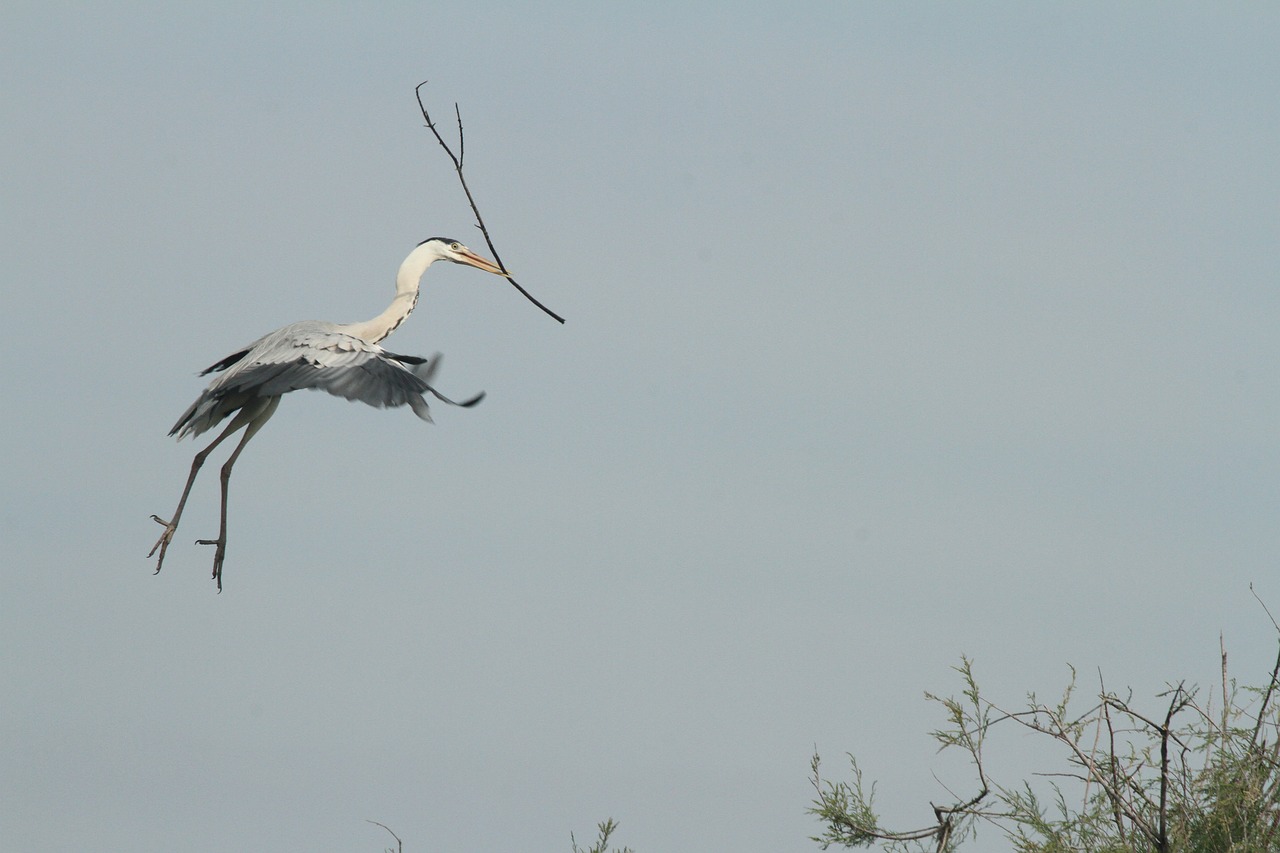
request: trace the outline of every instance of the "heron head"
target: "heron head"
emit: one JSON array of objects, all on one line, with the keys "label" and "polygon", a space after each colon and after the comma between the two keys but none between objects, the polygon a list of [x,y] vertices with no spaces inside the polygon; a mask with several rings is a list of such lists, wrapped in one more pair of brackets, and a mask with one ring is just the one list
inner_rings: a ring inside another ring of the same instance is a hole
[{"label": "heron head", "polygon": [[563,324],[564,319],[543,305],[514,280],[511,274],[496,263],[474,252],[457,240],[445,237],[432,237],[420,243],[402,265],[400,276],[407,280],[403,285],[398,277],[398,287],[416,292],[418,280],[425,269],[437,260],[445,260],[469,266],[504,277],[523,295],[551,317]]},{"label": "heron head", "polygon": [[494,262],[474,252],[457,240],[445,237],[432,237],[418,245],[428,246],[435,251],[440,259],[473,267],[491,273],[505,277],[509,275]]}]

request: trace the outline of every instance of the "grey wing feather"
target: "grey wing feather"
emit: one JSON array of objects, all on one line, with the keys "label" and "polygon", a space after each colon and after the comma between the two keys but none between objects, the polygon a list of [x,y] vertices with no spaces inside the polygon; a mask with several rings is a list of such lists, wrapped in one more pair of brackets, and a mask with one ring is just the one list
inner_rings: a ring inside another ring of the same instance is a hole
[{"label": "grey wing feather", "polygon": [[[183,437],[202,433],[255,398],[274,397],[298,389],[315,389],[380,408],[409,405],[422,420],[431,421],[423,393],[429,393],[450,403],[428,384],[440,357],[430,359],[392,354],[377,345],[348,334],[332,323],[306,322],[285,326],[212,366],[222,370],[169,432]],[[478,398],[462,405],[472,405]]]}]

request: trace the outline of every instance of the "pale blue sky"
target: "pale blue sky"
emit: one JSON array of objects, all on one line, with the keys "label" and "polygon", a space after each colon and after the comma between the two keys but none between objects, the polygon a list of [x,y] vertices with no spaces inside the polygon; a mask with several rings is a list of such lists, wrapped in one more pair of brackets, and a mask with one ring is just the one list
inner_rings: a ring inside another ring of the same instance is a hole
[{"label": "pale blue sky", "polygon": [[[942,719],[921,694],[959,689],[949,668],[967,653],[994,698],[1057,692],[1071,664],[1148,695],[1168,680],[1215,681],[1220,631],[1238,677],[1259,681],[1274,653],[1274,633],[1247,587],[1279,607],[1280,397],[1276,244],[1280,225],[1279,11],[1264,4],[828,4],[460,5],[25,5],[0,12],[0,184],[7,360],[0,525],[8,567],[0,603],[0,851],[382,850],[387,840],[366,818],[393,826],[411,851],[562,851],[610,815],[638,853],[812,851],[807,762],[815,744],[835,771],[845,750],[857,753],[891,821],[925,824],[937,774],[960,789],[970,782],[925,737]],[[458,267],[430,270],[419,310],[390,341],[400,353],[445,352],[443,392],[490,394],[475,410],[437,410],[436,426],[315,394],[293,394],[241,458],[233,484],[225,593],[215,595],[202,538],[217,533],[217,473],[206,470],[160,576],[145,558],[198,446],[164,436],[203,385],[195,372],[270,329],[298,319],[362,320],[385,307],[399,260],[422,238],[443,233],[483,246],[450,168],[417,116],[412,87],[421,80],[440,118],[462,103],[471,184],[507,265],[569,323],[557,326],[495,278]],[[1023,739],[1002,742],[1012,768],[1035,765]]]}]

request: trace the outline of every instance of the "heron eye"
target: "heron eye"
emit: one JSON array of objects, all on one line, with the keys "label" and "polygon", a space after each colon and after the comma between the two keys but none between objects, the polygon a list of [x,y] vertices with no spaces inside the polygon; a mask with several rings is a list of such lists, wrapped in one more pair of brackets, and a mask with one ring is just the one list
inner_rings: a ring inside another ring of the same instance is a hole
[{"label": "heron eye", "polygon": [[463,249],[462,245],[458,242],[453,242],[450,246],[451,249],[456,251]]}]

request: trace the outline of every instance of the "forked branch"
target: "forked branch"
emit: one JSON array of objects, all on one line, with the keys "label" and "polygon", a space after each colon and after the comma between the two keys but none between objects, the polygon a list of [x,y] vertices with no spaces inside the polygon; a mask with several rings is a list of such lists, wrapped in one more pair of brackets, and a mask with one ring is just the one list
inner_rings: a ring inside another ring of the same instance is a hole
[{"label": "forked branch", "polygon": [[510,283],[530,301],[563,325],[565,320],[534,297],[511,276],[496,249],[466,181],[463,170],[463,162],[465,151],[465,140],[459,106],[455,102],[455,113],[458,130],[458,151],[457,155],[443,137],[436,125],[432,120],[421,96],[421,90],[428,82],[424,81],[415,88],[415,93],[424,121],[452,162],[466,196],[476,218],[476,224],[481,232],[494,259]]}]

